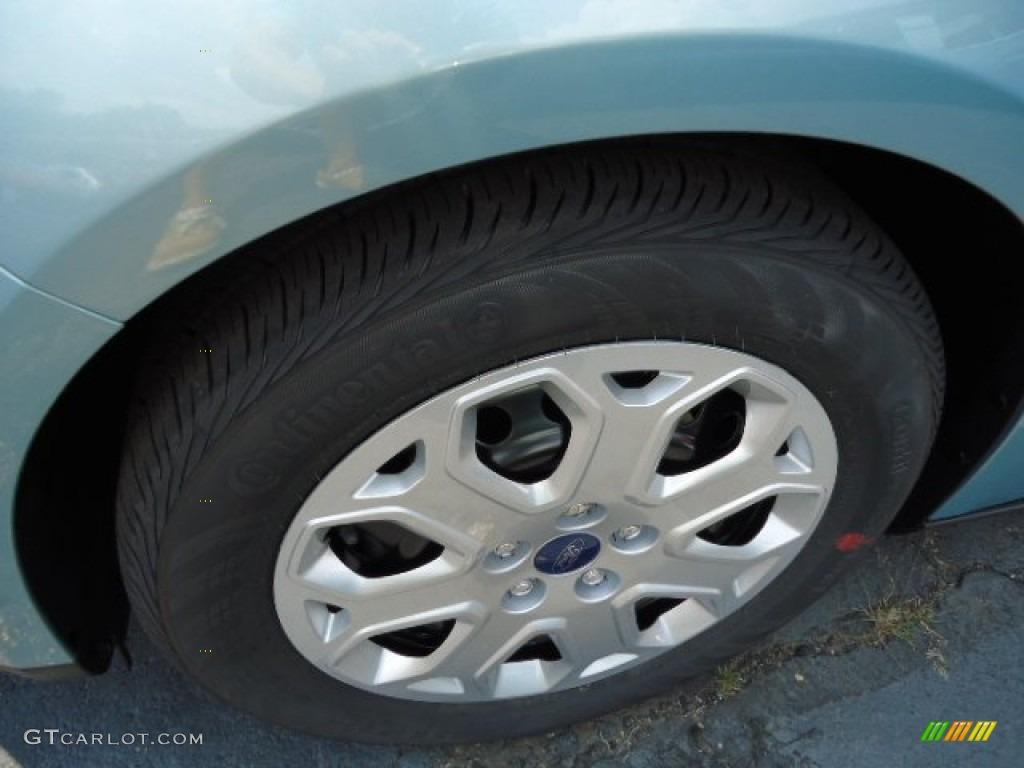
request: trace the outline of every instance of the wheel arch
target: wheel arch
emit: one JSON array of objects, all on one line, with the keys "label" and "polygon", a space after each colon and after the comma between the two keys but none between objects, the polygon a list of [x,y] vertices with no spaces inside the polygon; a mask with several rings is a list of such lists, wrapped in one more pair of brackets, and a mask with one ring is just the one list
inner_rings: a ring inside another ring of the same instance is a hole
[{"label": "wheel arch", "polygon": [[[15,271],[35,287],[115,320],[126,321],[184,280],[287,224],[423,176],[523,152],[542,151],[562,145],[670,134],[748,134],[823,140],[870,147],[941,168],[985,191],[1019,216],[1024,216],[1024,193],[1015,170],[1024,166],[1024,91],[1005,87],[994,64],[971,67],[905,50],[761,30],[747,33],[694,32],[532,47],[435,70],[370,90],[344,91],[317,106],[240,136],[228,137],[202,156],[169,147],[179,167],[154,170],[156,180],[113,208],[50,254]],[[157,263],[157,245],[183,205],[183,191],[190,188],[211,201],[224,226],[215,242],[171,263]],[[332,189],[321,189],[314,182],[337,147],[358,172]],[[189,135],[190,145],[208,147],[211,139]]]}]

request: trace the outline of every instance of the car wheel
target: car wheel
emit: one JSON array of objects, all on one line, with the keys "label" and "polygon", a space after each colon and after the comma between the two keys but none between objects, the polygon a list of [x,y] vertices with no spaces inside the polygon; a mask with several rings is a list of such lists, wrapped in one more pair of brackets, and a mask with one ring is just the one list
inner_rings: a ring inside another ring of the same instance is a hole
[{"label": "car wheel", "polygon": [[205,686],[230,703],[272,721],[328,737],[373,742],[439,743],[508,737],[561,727],[661,692],[741,651],[819,596],[897,511],[925,460],[939,417],[943,382],[941,342],[927,299],[908,265],[883,233],[825,180],[791,162],[765,161],[723,148],[625,144],[517,158],[424,181],[321,217],[207,296],[142,384],[123,462],[118,517],[121,569],[137,616],[151,637]]}]

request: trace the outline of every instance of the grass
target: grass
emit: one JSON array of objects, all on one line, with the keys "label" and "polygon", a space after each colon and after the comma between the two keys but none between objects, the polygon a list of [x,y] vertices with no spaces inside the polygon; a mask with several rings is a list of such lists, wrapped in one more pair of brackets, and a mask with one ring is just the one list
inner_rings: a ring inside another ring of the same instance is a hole
[{"label": "grass", "polygon": [[[897,596],[893,588],[880,600],[870,604],[860,612],[870,628],[860,639],[863,644],[882,646],[894,640],[900,640],[913,645],[920,636],[926,637],[928,642],[926,657],[942,677],[948,677],[948,665],[944,654],[945,638],[934,628],[937,603],[949,587],[948,583],[925,596]],[[941,566],[947,564],[938,560]]]},{"label": "grass", "polygon": [[718,700],[724,700],[736,695],[746,686],[747,680],[743,670],[742,657],[741,658],[718,668],[715,677],[715,687]]},{"label": "grass", "polygon": [[911,643],[922,632],[934,635],[935,631],[932,626],[935,614],[935,607],[931,600],[919,596],[897,597],[890,592],[876,603],[871,604],[862,610],[863,617],[871,626],[869,638],[875,645],[884,645],[895,638]]}]

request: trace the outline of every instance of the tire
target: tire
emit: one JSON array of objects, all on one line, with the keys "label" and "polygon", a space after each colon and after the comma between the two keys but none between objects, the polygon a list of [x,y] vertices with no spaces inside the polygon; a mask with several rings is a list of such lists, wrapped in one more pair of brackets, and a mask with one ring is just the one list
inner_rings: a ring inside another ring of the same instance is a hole
[{"label": "tire", "polygon": [[[891,241],[829,182],[795,163],[760,159],[723,147],[625,143],[514,158],[432,179],[321,217],[215,293],[201,295],[191,322],[160,346],[166,352],[141,383],[123,459],[118,504],[118,541],[123,575],[136,616],[151,639],[210,690],[231,704],[271,721],[321,736],[366,742],[439,743],[486,740],[552,730],[663,692],[746,648],[820,596],[898,511],[925,461],[940,415],[944,375],[938,329],[922,287]],[[516,620],[527,628],[486,672],[444,677],[463,641],[466,655]],[[601,655],[571,630],[593,624],[595,639],[623,638],[623,653]],[[732,477],[745,491],[755,466],[780,473],[750,480],[750,495],[720,498]],[[343,637],[347,655],[327,662],[317,642]],[[396,622],[375,624],[368,617],[391,610]],[[673,588],[649,589],[650,573]]]}]

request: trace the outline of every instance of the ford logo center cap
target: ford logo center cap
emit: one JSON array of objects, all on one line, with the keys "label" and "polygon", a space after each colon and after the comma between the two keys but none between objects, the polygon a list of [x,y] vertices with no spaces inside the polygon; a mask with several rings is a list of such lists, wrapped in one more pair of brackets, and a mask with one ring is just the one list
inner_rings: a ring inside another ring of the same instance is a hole
[{"label": "ford logo center cap", "polygon": [[533,562],[538,571],[551,575],[564,575],[584,568],[594,561],[601,548],[600,540],[591,534],[583,533],[574,533],[560,536],[546,543],[538,552]]}]

